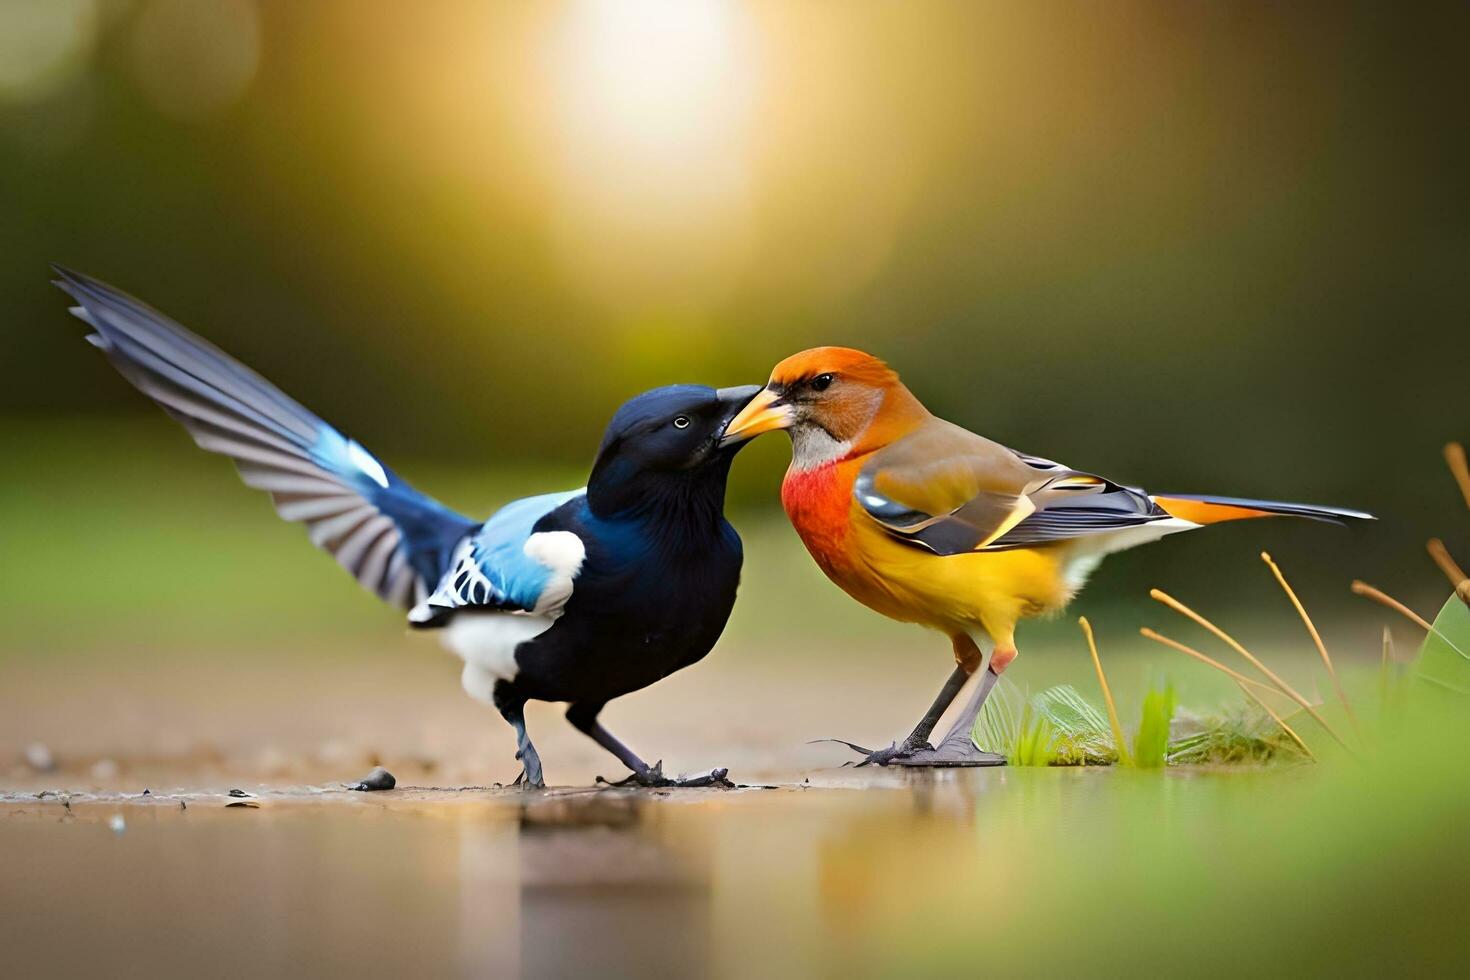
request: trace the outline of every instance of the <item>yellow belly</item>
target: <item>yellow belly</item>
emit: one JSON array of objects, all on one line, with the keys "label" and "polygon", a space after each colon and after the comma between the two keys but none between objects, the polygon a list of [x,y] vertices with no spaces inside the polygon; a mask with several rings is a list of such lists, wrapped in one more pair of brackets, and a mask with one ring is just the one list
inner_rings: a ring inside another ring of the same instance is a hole
[{"label": "yellow belly", "polygon": [[853,597],[891,618],[933,627],[952,635],[979,627],[996,640],[1008,644],[1017,620],[1061,608],[1070,598],[1061,573],[1058,548],[1021,549],[942,556],[897,541],[856,508],[844,546],[836,561],[819,561],[832,579]]}]

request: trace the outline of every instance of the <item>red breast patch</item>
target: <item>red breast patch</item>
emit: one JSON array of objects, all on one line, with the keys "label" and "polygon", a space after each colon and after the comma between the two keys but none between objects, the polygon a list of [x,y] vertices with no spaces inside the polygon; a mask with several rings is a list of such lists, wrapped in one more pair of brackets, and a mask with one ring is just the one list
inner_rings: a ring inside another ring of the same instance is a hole
[{"label": "red breast patch", "polygon": [[782,503],[794,527],[818,563],[828,569],[842,563],[850,520],[852,479],[844,479],[834,462],[807,470],[788,471],[781,488]]}]

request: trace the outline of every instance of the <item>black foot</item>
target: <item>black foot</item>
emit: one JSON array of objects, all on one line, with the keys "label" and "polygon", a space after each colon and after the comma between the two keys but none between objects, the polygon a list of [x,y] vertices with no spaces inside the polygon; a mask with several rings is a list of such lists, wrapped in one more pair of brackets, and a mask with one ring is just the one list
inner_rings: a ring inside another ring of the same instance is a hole
[{"label": "black foot", "polygon": [[891,765],[922,768],[1003,766],[1006,761],[1004,755],[981,751],[966,734],[952,736],[937,748],[926,742],[907,740],[901,744],[893,744],[886,748],[874,750],[840,739],[822,739],[845,745],[864,756],[862,761],[843,765],[860,767],[875,764],[885,767]]},{"label": "black foot", "polygon": [[693,788],[704,787],[735,788],[735,784],[728,779],[728,769],[720,766],[703,773],[675,778],[666,777],[663,773],[661,761],[652,766],[635,772],[622,780],[614,782],[608,781],[599,775],[597,782],[616,787],[637,786],[652,788]]},{"label": "black foot", "polygon": [[886,767],[891,764],[901,764],[901,760],[907,758],[917,752],[927,750],[933,752],[933,747],[926,741],[915,740],[912,736],[901,743],[893,743],[884,748],[872,749],[841,739],[832,738],[815,740],[819,742],[833,742],[844,745],[864,756],[863,761],[843,763],[844,767],[849,766],[862,767],[875,764]]}]

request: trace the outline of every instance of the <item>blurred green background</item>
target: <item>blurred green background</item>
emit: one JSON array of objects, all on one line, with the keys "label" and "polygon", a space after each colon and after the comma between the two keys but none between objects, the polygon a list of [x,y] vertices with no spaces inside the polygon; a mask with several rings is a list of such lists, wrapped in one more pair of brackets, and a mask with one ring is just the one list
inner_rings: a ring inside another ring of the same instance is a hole
[{"label": "blurred green background", "polygon": [[[57,260],[128,289],[236,354],[433,493],[478,514],[518,494],[579,482],[611,409],[639,389],[682,379],[720,385],[760,381],[779,358],[814,343],[854,344],[886,357],[935,412],[1015,447],[1160,490],[1214,492],[1365,507],[1384,520],[1354,532],[1266,521],[1173,540],[1110,560],[1076,610],[1114,610],[1120,634],[1157,617],[1142,590],[1156,584],[1215,609],[1251,610],[1270,628],[1298,628],[1255,555],[1269,547],[1313,606],[1340,614],[1328,639],[1372,650],[1381,616],[1347,596],[1347,580],[1361,575],[1429,613],[1446,592],[1421,545],[1437,533],[1463,558],[1469,523],[1438,454],[1445,440],[1466,437],[1470,137],[1462,94],[1470,7],[1455,5],[1160,3],[298,3],[239,0],[8,0],[0,5],[0,335],[4,653],[62,652],[144,635],[153,643],[260,642],[287,630],[379,629],[391,622],[212,459],[206,459],[85,345],[46,269]],[[884,626],[822,582],[782,524],[774,493],[788,450],[778,436],[750,448],[737,466],[731,507],[752,555],[747,598],[787,606],[738,610],[733,630],[764,643],[819,633],[931,642]]]},{"label": "blurred green background", "polygon": [[[1469,438],[1470,236],[1469,5],[1204,2],[868,2],[332,0],[0,0],[0,788],[228,786],[354,779],[380,758],[408,784],[477,786],[516,775],[509,730],[457,688],[457,666],[370,597],[110,369],[48,281],[53,260],[115,283],[237,355],[432,494],[477,516],[518,495],[580,485],[606,419],[625,397],[667,382],[755,383],[786,355],[815,343],[859,345],[888,359],[933,411],[1011,446],[1162,491],[1211,492],[1363,507],[1383,519],[1354,530],[1263,520],[1182,536],[1111,558],[1065,617],[1024,625],[1008,680],[1031,692],[1064,680],[1099,699],[1074,614],[1091,618],[1128,729],[1148,684],[1167,674],[1190,712],[1239,707],[1240,694],[1218,675],[1136,636],[1147,625],[1226,658],[1228,651],[1145,596],[1156,584],[1216,618],[1311,696],[1332,697],[1319,659],[1257,553],[1269,548],[1313,612],[1358,704],[1373,705],[1383,623],[1392,622],[1401,661],[1421,642],[1415,630],[1347,592],[1360,576],[1430,615],[1449,591],[1422,547],[1435,534],[1470,565],[1470,520],[1439,455],[1445,441]],[[249,810],[128,811],[128,837],[101,830],[102,808],[69,829],[29,794],[37,835],[9,820],[12,947],[53,968],[79,952],[154,969],[202,947],[209,963],[342,955],[355,976],[401,951],[448,956],[454,943],[383,943],[394,935],[447,937],[502,963],[495,926],[542,922],[614,966],[584,910],[607,909],[642,949],[693,935],[724,972],[782,973],[747,941],[861,974],[1083,975],[1185,962],[1196,974],[1452,972],[1463,960],[1464,713],[1458,700],[1372,742],[1364,762],[1244,773],[1010,769],[925,780],[863,770],[846,791],[752,794],[652,810],[641,836],[536,826],[488,839],[486,813],[394,824],[373,809],[267,810],[237,823]],[[805,742],[824,735],[875,741],[905,732],[948,669],[948,644],[863,609],[824,580],[784,522],[775,495],[789,449],[778,435],[747,448],[735,466],[730,509],[748,552],[741,601],[709,661],[608,707],[609,727],[677,772],[728,763],[734,776],[843,786],[845,750]],[[585,786],[611,762],[543,704],[530,717],[553,781]],[[714,870],[653,906],[666,863]],[[591,866],[595,902],[536,875]],[[652,891],[614,859],[629,844],[660,870]],[[58,772],[22,761],[31,742],[50,746]],[[497,869],[518,864],[523,897]]]}]

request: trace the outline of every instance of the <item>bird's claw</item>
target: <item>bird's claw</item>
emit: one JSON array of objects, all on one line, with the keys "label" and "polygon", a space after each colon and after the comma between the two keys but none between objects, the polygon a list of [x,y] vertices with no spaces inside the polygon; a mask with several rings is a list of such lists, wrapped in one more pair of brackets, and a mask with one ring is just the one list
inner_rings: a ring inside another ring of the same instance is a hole
[{"label": "bird's claw", "polygon": [[932,747],[927,741],[919,742],[913,742],[906,740],[903,744],[893,743],[888,747],[869,752],[863,760],[855,766],[859,768],[875,764],[885,767],[891,764],[901,764],[916,753],[923,751],[933,751]]},{"label": "bird's claw", "polygon": [[933,754],[937,750],[926,741],[906,739],[902,744],[895,742],[884,748],[876,749],[869,749],[859,744],[836,738],[814,740],[842,744],[865,757],[860,761],[843,763],[843,767],[851,766],[859,768],[875,764],[880,766],[916,764],[909,761],[926,753]]},{"label": "bird's claw", "polygon": [[512,787],[528,790],[538,790],[545,789],[546,785],[544,779],[539,773],[533,776],[528,775],[523,769],[512,783]]},{"label": "bird's claw", "polygon": [[735,788],[735,784],[728,779],[728,768],[717,767],[703,773],[673,778],[665,776],[662,769],[662,760],[654,765],[633,773],[619,781],[610,781],[601,776],[597,777],[597,782],[608,786],[619,787],[637,786],[647,788],[695,788],[704,787]]},{"label": "bird's claw", "polygon": [[511,785],[527,789],[541,789],[545,787],[543,770],[537,753],[533,750],[524,753],[518,750],[515,754],[515,758],[522,762],[523,768]]},{"label": "bird's claw", "polygon": [[[817,744],[825,742],[830,742],[844,745],[856,752],[863,755],[869,755],[874,751],[858,744],[841,739],[835,738],[824,738],[809,741],[807,744]],[[844,763],[844,767],[855,763]]]}]

